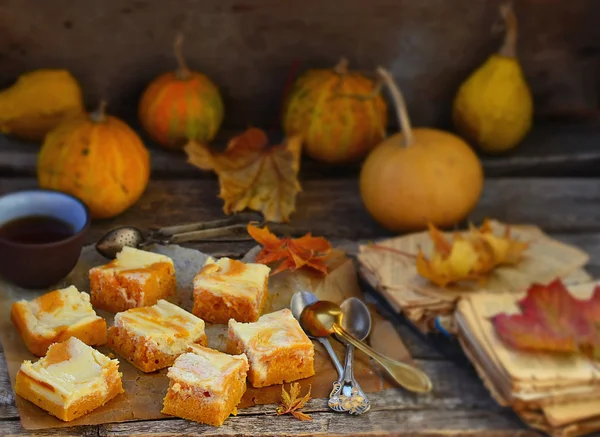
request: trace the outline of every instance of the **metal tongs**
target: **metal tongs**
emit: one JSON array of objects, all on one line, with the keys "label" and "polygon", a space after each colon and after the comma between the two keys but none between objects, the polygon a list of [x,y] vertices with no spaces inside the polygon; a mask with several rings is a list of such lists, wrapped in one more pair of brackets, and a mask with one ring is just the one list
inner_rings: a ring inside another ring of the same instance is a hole
[{"label": "metal tongs", "polygon": [[107,258],[112,259],[125,247],[143,248],[155,244],[174,244],[192,241],[248,241],[252,240],[247,231],[247,223],[256,222],[258,227],[266,224],[259,213],[239,213],[224,219],[178,225],[149,230],[145,235],[139,228],[131,226],[118,227],[109,231],[99,239],[96,245],[97,251]]}]

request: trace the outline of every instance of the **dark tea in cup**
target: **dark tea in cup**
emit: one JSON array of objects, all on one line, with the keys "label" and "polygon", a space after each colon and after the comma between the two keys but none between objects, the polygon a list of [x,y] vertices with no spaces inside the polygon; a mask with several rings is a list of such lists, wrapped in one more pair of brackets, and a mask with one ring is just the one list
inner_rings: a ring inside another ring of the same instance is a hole
[{"label": "dark tea in cup", "polygon": [[75,232],[74,226],[67,222],[54,217],[41,215],[33,215],[14,219],[0,226],[0,238],[17,243],[30,244],[53,243],[73,236]]}]

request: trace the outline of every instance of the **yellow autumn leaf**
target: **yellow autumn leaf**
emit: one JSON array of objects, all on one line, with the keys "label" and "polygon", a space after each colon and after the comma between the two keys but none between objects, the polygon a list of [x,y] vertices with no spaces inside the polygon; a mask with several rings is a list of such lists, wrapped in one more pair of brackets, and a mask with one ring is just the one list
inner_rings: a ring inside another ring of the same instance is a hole
[{"label": "yellow autumn leaf", "polygon": [[514,265],[521,261],[524,252],[529,244],[511,238],[508,226],[503,237],[495,235],[489,221],[486,220],[479,229],[473,227],[465,234],[455,234],[452,242],[448,241],[442,232],[432,225],[429,226],[429,231],[433,244],[433,251],[428,259],[420,248],[416,260],[417,271],[420,275],[439,286],[444,287],[455,282],[474,280],[483,280],[497,267],[504,265]]},{"label": "yellow autumn leaf", "polygon": [[276,415],[292,414],[296,418],[301,421],[312,420],[311,416],[299,410],[311,399],[311,386],[305,396],[300,397],[300,385],[295,382],[290,385],[290,393],[286,391],[284,386],[282,386],[282,400],[280,404],[276,409]]},{"label": "yellow autumn leaf", "polygon": [[492,248],[497,265],[513,265],[518,263],[522,258],[523,253],[528,248],[528,243],[519,241],[512,238],[510,229],[507,225],[503,237],[499,237],[494,234],[490,221],[486,219],[479,230],[481,236]]},{"label": "yellow autumn leaf", "polygon": [[250,128],[231,140],[224,152],[214,152],[208,146],[192,141],[187,144],[185,148],[190,163],[202,169],[215,171],[219,177],[220,191],[219,195],[224,201],[224,213],[229,214],[242,211],[247,208],[262,212],[267,221],[278,222],[287,222],[295,209],[296,194],[302,190],[297,178],[300,165],[301,147],[301,137],[290,137],[281,145],[269,147],[267,136],[261,129]]}]

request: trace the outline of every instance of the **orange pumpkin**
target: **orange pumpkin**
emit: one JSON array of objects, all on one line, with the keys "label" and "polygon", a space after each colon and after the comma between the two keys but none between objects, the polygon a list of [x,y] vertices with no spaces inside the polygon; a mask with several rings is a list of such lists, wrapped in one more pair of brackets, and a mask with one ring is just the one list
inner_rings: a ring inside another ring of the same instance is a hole
[{"label": "orange pumpkin", "polygon": [[360,73],[349,71],[346,60],[342,59],[334,69],[320,69],[308,70],[296,80],[283,105],[283,128],[287,136],[298,135],[303,136],[303,149],[307,155],[317,160],[335,164],[355,162],[364,157],[369,151],[383,140],[387,123],[387,106],[374,82]]},{"label": "orange pumpkin", "polygon": [[395,102],[402,131],[390,136],[371,152],[362,166],[360,177],[360,190],[362,199],[367,210],[382,226],[393,231],[412,231],[426,229],[429,223],[439,227],[451,226],[466,218],[479,200],[483,187],[483,170],[480,160],[467,143],[454,134],[433,128],[412,128],[410,122],[402,95],[388,71],[381,68],[377,70],[390,89]]},{"label": "orange pumpkin", "polygon": [[180,67],[175,71],[162,74],[152,81],[143,93],[139,106],[139,118],[144,129],[152,139],[167,149],[180,149],[190,140],[195,140],[202,143],[208,143],[214,138],[222,123],[224,115],[223,102],[219,91],[215,84],[204,74],[190,70],[186,64],[181,51],[183,36],[179,34],[175,43],[175,53]]},{"label": "orange pumpkin", "polygon": [[149,153],[139,137],[128,125],[116,117],[105,114],[105,102],[102,102],[98,110],[91,114],[84,114],[65,120],[46,136],[38,157],[37,176],[40,187],[62,191],[78,198],[87,205],[93,218],[108,218],[118,215],[137,201],[147,186],[150,174],[150,166]]}]

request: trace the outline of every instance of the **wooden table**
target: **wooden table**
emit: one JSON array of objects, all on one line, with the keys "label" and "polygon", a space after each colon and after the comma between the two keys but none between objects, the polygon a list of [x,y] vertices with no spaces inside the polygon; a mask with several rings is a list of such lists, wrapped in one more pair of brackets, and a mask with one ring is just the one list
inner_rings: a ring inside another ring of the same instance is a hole
[{"label": "wooden table", "polygon": [[[369,414],[359,417],[330,413],[324,400],[311,400],[306,409],[314,418],[309,422],[300,422],[288,416],[277,417],[264,415],[273,410],[272,406],[259,406],[240,411],[239,416],[228,419],[222,427],[214,428],[176,419],[122,423],[30,433],[21,428],[2,353],[0,348],[0,435],[96,436],[141,435],[352,435],[495,435],[538,435],[524,427],[511,411],[500,407],[492,400],[473,370],[452,342],[419,336],[398,317],[398,329],[415,359],[432,378],[435,390],[427,396],[416,396],[398,389],[370,395],[373,406]],[[600,274],[600,132],[596,126],[566,126],[537,128],[519,152],[511,156],[484,160],[487,177],[483,196],[471,219],[477,222],[487,216],[508,222],[536,224],[558,239],[579,246],[591,254],[589,270],[592,275]],[[94,223],[88,236],[89,242],[95,241],[104,231],[117,225],[160,226],[184,222],[215,219],[222,216],[221,200],[217,198],[218,184],[213,175],[203,173],[187,165],[183,156],[153,149],[153,179],[141,201],[118,218]],[[373,221],[363,209],[357,188],[356,168],[347,170],[327,170],[315,163],[305,162],[302,171],[302,193],[298,196],[297,210],[288,226],[291,233],[311,232],[337,241],[381,238],[391,235]],[[0,194],[35,187],[35,146],[3,140],[0,144]],[[191,245],[214,255],[241,256],[253,244],[243,243],[211,242]]]}]

